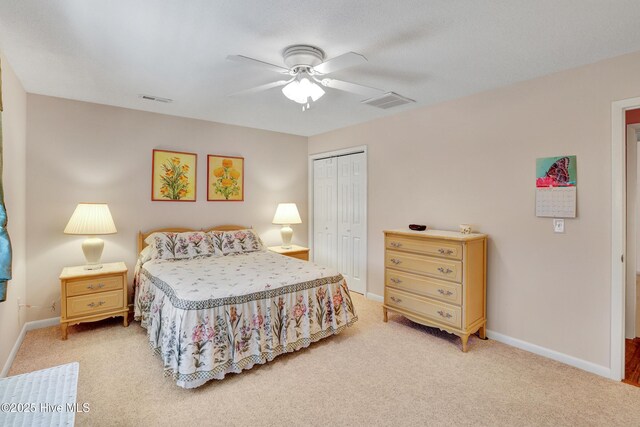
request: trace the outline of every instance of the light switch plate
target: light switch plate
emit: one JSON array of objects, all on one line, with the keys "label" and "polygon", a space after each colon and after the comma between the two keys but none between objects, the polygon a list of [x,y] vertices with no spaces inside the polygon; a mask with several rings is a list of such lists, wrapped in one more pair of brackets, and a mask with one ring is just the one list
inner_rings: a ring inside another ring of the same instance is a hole
[{"label": "light switch plate", "polygon": [[553,219],[553,228],[555,233],[564,233],[564,219]]}]

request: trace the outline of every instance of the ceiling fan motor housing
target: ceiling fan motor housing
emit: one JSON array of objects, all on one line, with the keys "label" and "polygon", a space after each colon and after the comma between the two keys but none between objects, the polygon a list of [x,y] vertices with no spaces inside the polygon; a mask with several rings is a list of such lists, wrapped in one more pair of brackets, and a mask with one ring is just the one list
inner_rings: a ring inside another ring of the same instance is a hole
[{"label": "ceiling fan motor housing", "polygon": [[307,70],[320,64],[324,61],[325,57],[324,51],[317,47],[309,45],[293,45],[284,49],[283,54],[284,62],[290,69],[294,70],[297,68],[305,68]]}]

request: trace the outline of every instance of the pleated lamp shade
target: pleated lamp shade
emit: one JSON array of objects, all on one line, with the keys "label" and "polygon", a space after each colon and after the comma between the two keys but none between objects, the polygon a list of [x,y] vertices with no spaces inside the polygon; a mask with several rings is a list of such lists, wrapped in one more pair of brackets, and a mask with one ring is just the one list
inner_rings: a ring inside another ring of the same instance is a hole
[{"label": "pleated lamp shade", "polygon": [[298,224],[302,223],[297,207],[295,203],[280,203],[278,206],[272,222],[274,224]]},{"label": "pleated lamp shade", "polygon": [[79,203],[76,208],[64,230],[64,234],[85,235],[100,235],[117,233],[117,231],[107,204],[103,203]]}]

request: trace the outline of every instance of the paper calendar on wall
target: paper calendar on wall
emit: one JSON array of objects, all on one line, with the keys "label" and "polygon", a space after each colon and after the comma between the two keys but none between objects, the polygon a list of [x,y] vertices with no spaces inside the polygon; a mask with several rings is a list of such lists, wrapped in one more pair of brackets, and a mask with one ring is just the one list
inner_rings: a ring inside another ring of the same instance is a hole
[{"label": "paper calendar on wall", "polygon": [[576,202],[577,188],[576,165],[576,156],[562,156],[558,157],[540,158],[536,160],[536,216],[541,217],[572,218],[576,218]]}]

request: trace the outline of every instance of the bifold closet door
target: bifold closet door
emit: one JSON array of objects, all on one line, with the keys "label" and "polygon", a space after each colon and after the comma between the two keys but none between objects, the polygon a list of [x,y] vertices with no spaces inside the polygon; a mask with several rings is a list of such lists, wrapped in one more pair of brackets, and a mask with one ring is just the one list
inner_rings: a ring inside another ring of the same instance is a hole
[{"label": "bifold closet door", "polygon": [[350,289],[356,292],[365,293],[365,282],[364,277],[366,265],[364,242],[365,231],[364,226],[366,182],[366,158],[364,153],[358,153],[337,158],[338,175],[337,180],[337,269],[345,278]]},{"label": "bifold closet door", "polygon": [[313,179],[314,183],[313,192],[314,201],[313,228],[314,232],[313,241],[313,258],[315,263],[329,267],[338,270],[337,265],[337,214],[338,210],[337,203],[337,158],[327,158],[313,161],[314,172]]}]

